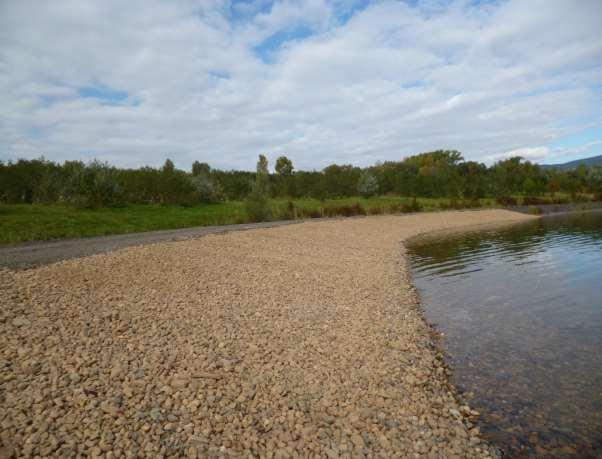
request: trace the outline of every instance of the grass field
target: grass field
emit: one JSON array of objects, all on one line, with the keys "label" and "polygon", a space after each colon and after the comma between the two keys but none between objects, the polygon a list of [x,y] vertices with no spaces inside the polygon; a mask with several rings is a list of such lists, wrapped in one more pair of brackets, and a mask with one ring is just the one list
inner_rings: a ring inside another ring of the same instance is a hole
[{"label": "grass field", "polygon": [[[0,244],[4,244],[38,240],[47,240],[149,231],[190,227],[244,223],[248,221],[243,202],[237,201],[230,201],[225,203],[200,205],[191,207],[152,205],[128,205],[120,207],[93,209],[78,209],[73,207],[58,205],[0,205]],[[402,211],[401,206],[410,204],[412,199],[395,197],[375,197],[371,198],[347,198],[322,201],[311,199],[294,200],[294,213],[291,213],[289,201],[285,199],[276,199],[269,201],[274,219],[306,218],[324,216],[345,215],[351,206],[361,205],[361,211],[370,214],[394,213]],[[440,210],[450,207],[450,199],[417,198],[422,211]],[[491,199],[481,199],[480,207],[495,207],[495,202]]]}]

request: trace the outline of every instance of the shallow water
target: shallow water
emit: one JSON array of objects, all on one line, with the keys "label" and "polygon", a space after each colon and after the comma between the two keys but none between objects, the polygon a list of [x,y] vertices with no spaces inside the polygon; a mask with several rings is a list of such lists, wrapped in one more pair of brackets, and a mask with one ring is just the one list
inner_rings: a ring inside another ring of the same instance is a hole
[{"label": "shallow water", "polygon": [[443,346],[454,368],[454,383],[470,400],[471,406],[481,412],[481,431],[511,457],[602,457],[602,211],[585,214],[551,217],[499,229],[418,241],[409,246],[414,282],[419,291],[427,319],[443,334]]}]

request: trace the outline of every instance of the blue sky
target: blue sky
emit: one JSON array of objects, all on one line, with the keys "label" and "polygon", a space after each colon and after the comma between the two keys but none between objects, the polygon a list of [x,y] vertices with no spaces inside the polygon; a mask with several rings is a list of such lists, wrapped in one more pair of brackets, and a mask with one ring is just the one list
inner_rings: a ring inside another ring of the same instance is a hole
[{"label": "blue sky", "polygon": [[0,3],[0,160],[44,155],[50,159],[106,160],[121,166],[159,165],[168,157],[185,169],[196,159],[221,168],[252,168],[258,154],[267,154],[269,160],[286,153],[300,169],[320,169],[333,162],[362,166],[440,148],[458,148],[466,158],[490,163],[517,154],[537,162],[554,163],[602,153],[602,2],[558,0],[441,0],[407,1],[326,0],[244,1],[209,0],[101,2],[7,0]]},{"label": "blue sky", "polygon": [[99,85],[94,86],[87,86],[78,88],[78,97],[83,98],[90,98],[98,100],[101,104],[120,104],[127,100],[128,94],[126,91],[116,90]]}]

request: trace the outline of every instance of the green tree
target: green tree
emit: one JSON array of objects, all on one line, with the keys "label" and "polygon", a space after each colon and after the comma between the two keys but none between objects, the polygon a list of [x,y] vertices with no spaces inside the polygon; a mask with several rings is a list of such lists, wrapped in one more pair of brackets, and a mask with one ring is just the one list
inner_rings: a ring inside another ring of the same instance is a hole
[{"label": "green tree", "polygon": [[517,156],[497,162],[492,168],[493,174],[495,194],[498,196],[509,195],[517,193],[522,191],[522,185],[524,181],[521,165],[522,157]]},{"label": "green tree", "polygon": [[276,159],[275,169],[276,173],[282,176],[291,176],[293,172],[294,167],[292,161],[285,156],[281,156]]},{"label": "green tree", "polygon": [[215,203],[223,200],[223,191],[220,184],[210,176],[205,174],[200,174],[190,178],[192,184],[200,202],[205,203]]},{"label": "green tree", "polygon": [[96,208],[109,206],[117,203],[119,199],[119,188],[118,171],[107,163],[104,163],[96,160],[83,167],[78,167],[80,163],[74,163],[72,172],[67,181],[67,188],[68,192],[67,201],[72,204],[78,207]]},{"label": "green tree", "polygon": [[204,162],[194,161],[192,165],[192,175],[195,176],[205,175],[207,176],[211,173],[211,168],[208,163]]},{"label": "green tree", "polygon": [[458,172],[461,179],[461,187],[463,196],[468,199],[479,199],[485,197],[488,185],[488,172],[487,168],[484,164],[471,161],[458,164]]},{"label": "green tree", "polygon": [[369,197],[375,195],[378,191],[379,186],[376,177],[368,170],[364,170],[361,174],[358,183],[358,192],[364,197]]},{"label": "green tree", "polygon": [[328,195],[334,197],[357,196],[357,186],[361,170],[360,168],[349,165],[339,165],[333,164],[328,166],[323,170],[323,174]]},{"label": "green tree", "polygon": [[168,158],[164,163],[163,168],[163,172],[170,173],[174,172],[175,170],[175,166],[172,160]]},{"label": "green tree", "polygon": [[294,169],[292,161],[285,156],[281,156],[277,158],[275,168],[276,174],[275,179],[276,187],[274,195],[290,197],[295,195],[295,181],[293,175],[293,169]]},{"label": "green tree", "polygon": [[451,197],[455,197],[459,195],[461,186],[461,181],[458,172],[458,165],[463,159],[460,152],[453,150],[438,150],[431,152],[423,153],[405,158],[404,163],[417,169],[417,175],[415,178],[415,193],[422,196],[437,197],[447,196]]},{"label": "green tree", "polygon": [[259,155],[256,170],[256,177],[252,189],[245,202],[245,206],[248,217],[252,221],[257,222],[269,220],[271,214],[268,202],[269,190],[269,184],[268,163],[267,158],[263,155]]}]

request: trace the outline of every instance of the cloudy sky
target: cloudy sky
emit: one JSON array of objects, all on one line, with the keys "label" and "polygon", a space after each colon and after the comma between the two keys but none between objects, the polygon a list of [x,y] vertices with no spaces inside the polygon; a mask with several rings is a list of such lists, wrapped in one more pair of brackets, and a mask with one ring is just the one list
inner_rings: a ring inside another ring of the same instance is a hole
[{"label": "cloudy sky", "polygon": [[602,0],[417,1],[315,0],[246,1],[210,0],[142,0],[54,1],[0,0],[0,160],[43,156],[55,160],[98,158],[120,166],[160,165],[167,156],[186,170],[195,159],[222,168],[252,168],[259,152],[272,160],[284,153],[301,169],[319,169],[334,162],[361,166],[440,148],[460,149],[466,158],[488,162],[516,153],[538,162],[557,162],[602,153]]}]

